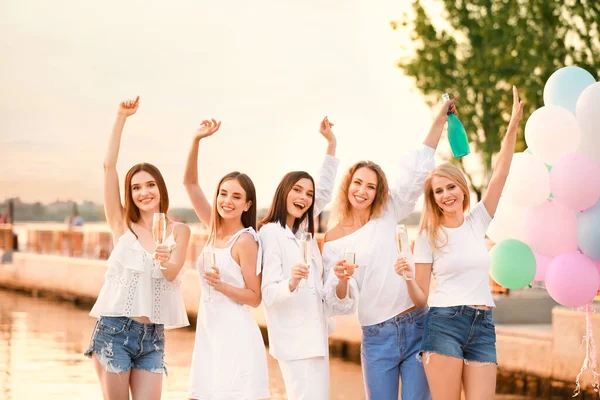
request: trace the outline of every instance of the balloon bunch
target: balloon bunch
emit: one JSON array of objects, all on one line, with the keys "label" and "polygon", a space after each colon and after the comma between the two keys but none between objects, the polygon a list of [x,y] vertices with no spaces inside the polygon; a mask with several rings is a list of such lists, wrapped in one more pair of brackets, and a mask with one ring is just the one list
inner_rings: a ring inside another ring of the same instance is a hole
[{"label": "balloon bunch", "polygon": [[590,73],[578,67],[565,67],[553,73],[546,82],[544,89],[544,106],[536,110],[527,121],[525,128],[525,138],[528,148],[525,152],[515,154],[499,206],[487,233],[491,240],[497,243],[491,251],[492,264],[490,274],[497,283],[511,289],[521,289],[536,281],[544,281],[549,294],[560,304],[570,307],[581,307],[591,302],[600,289],[600,82],[596,82]]}]

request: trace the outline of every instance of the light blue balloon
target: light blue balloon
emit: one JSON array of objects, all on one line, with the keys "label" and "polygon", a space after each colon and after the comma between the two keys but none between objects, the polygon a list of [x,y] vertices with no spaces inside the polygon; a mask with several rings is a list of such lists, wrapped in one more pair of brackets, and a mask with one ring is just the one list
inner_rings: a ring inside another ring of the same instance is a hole
[{"label": "light blue balloon", "polygon": [[595,82],[594,77],[587,71],[579,67],[572,66],[562,68],[554,72],[548,79],[545,85],[543,93],[544,105],[554,105],[562,107],[568,110],[574,115],[576,114],[576,104],[579,97],[585,88]]},{"label": "light blue balloon", "polygon": [[591,207],[579,214],[576,227],[579,247],[586,256],[597,261],[600,261],[600,199]]}]

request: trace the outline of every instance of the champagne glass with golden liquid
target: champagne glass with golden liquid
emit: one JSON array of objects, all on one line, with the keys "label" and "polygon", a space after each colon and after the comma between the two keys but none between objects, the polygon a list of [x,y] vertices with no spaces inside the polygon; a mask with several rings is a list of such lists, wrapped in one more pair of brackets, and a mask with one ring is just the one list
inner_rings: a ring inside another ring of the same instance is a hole
[{"label": "champagne glass with golden liquid", "polygon": [[[166,217],[165,213],[154,213],[153,217],[153,221],[152,230],[153,239],[156,245],[161,245],[165,243],[166,237],[166,232],[167,228]],[[168,268],[163,267],[156,259],[154,264],[158,264],[159,269],[165,270]]]},{"label": "champagne glass with golden liquid", "polygon": [[[216,257],[215,253],[211,250],[209,250],[205,249],[203,253],[203,266],[205,273],[213,273],[214,271],[213,267],[215,266],[216,262]],[[206,300],[208,302],[213,302],[213,300],[211,296],[211,287],[212,286],[208,285],[208,296]]]},{"label": "champagne glass with golden liquid", "polygon": [[[406,259],[406,255],[409,250],[408,245],[408,236],[405,224],[398,224],[396,227],[396,241],[397,245],[398,255]],[[407,277],[404,271],[402,275],[405,280],[412,280],[413,278]]]},{"label": "champagne glass with golden liquid", "polygon": [[[312,234],[309,232],[303,232],[301,235],[300,244],[301,250],[302,264],[309,266],[309,274],[310,276],[310,271],[312,244]],[[299,287],[306,287],[308,283],[309,278],[305,279],[302,279],[299,284]]]}]

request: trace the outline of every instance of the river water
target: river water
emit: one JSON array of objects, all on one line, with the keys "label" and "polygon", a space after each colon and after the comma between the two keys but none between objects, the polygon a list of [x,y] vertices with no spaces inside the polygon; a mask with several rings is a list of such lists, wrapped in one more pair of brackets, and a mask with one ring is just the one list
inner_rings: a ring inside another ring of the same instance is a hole
[{"label": "river water", "polygon": [[[88,316],[88,311],[67,302],[35,297],[0,289],[0,399],[15,400],[43,399],[47,400],[102,399],[100,388],[90,359],[84,357],[83,353],[88,346],[95,320]],[[167,349],[166,358],[169,374],[163,385],[163,399],[186,399],[188,377],[194,341],[194,329],[177,329],[166,332]],[[361,370],[358,364],[333,358],[331,362],[331,399],[339,400],[350,399],[357,400],[364,399]],[[284,385],[276,361],[269,356],[270,387],[272,399],[286,399]],[[525,399],[518,396],[498,396],[498,399]]]}]

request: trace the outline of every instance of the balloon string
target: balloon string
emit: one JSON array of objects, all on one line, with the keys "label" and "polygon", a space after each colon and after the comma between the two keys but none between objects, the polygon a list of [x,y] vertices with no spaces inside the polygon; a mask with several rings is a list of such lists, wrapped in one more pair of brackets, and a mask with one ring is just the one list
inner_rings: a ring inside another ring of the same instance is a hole
[{"label": "balloon string", "polygon": [[600,394],[600,384],[598,379],[600,375],[596,372],[597,364],[597,356],[595,342],[592,330],[592,315],[595,311],[591,302],[583,308],[579,309],[579,311],[585,311],[586,315],[586,333],[582,340],[582,344],[585,344],[586,350],[586,356],[584,360],[582,368],[576,378],[576,386],[573,397],[577,396],[581,393],[580,378],[585,371],[590,371],[593,377],[592,384],[594,391]]}]

